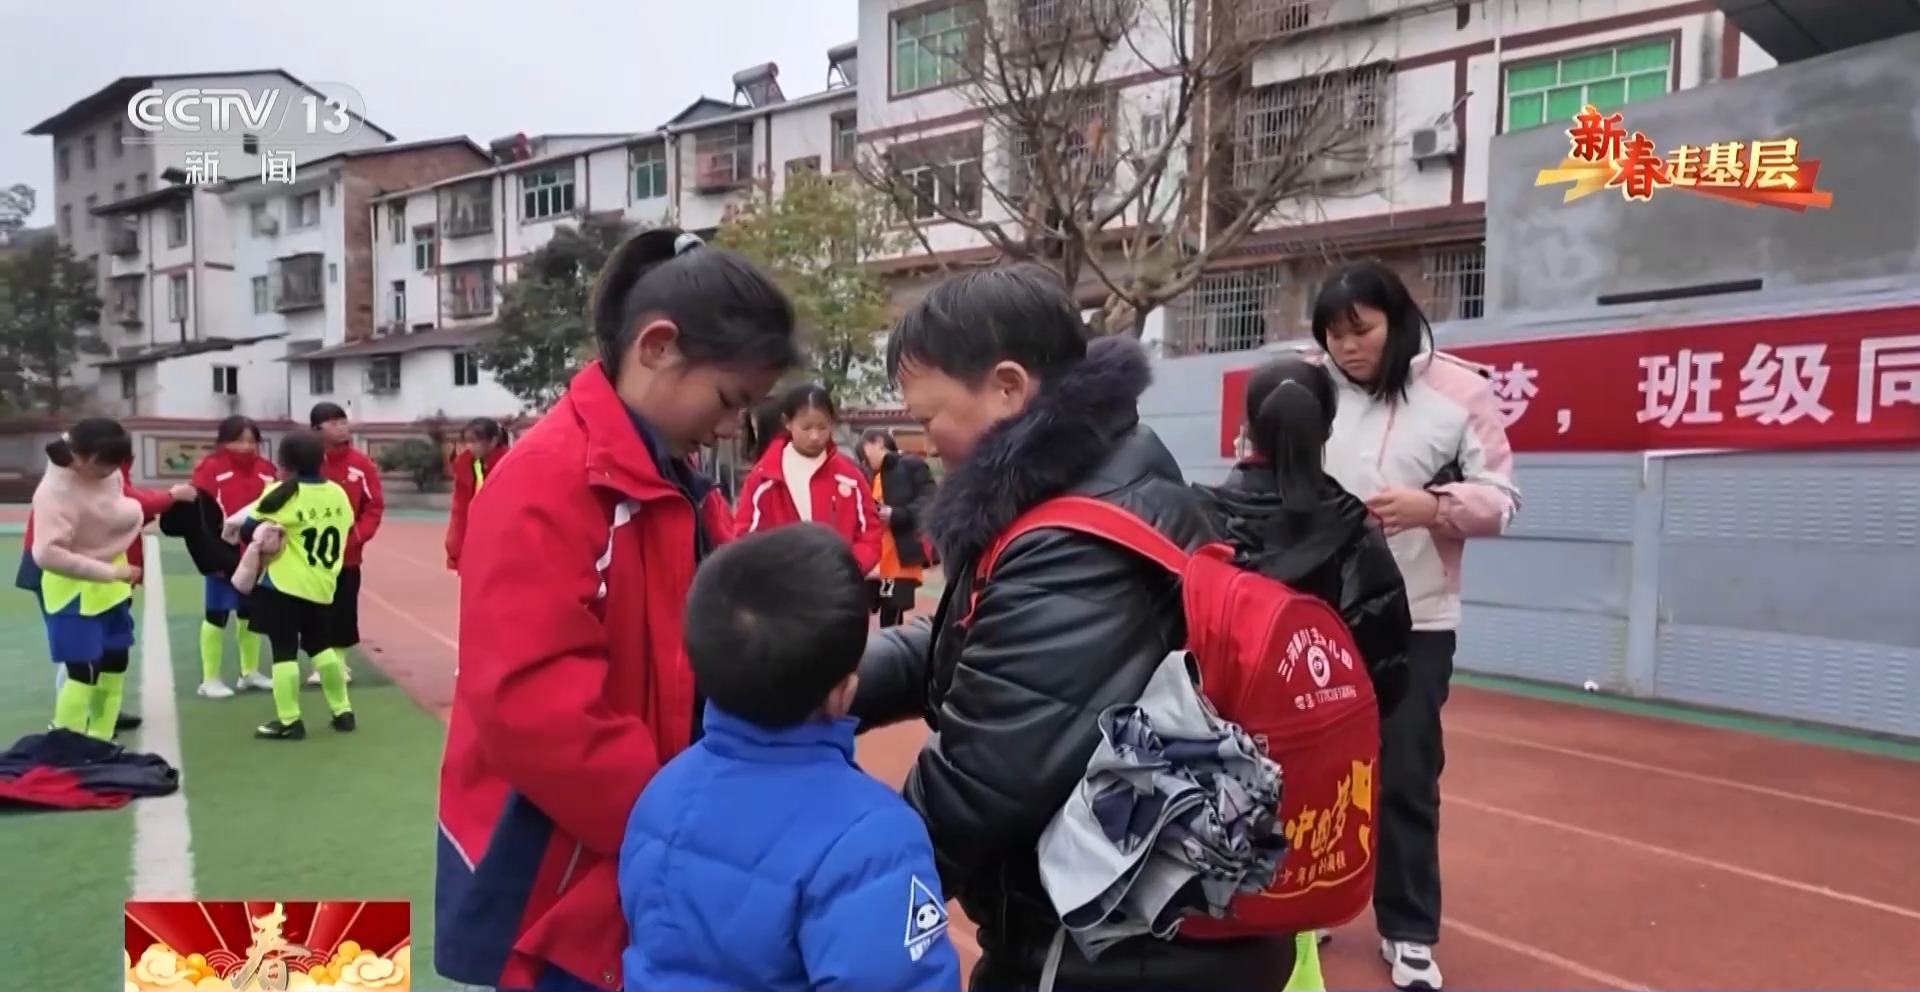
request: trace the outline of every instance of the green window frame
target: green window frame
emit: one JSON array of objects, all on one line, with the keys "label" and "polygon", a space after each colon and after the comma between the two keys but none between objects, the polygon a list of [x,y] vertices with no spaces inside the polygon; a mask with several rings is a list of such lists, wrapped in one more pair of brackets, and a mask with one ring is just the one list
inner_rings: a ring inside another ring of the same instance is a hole
[{"label": "green window frame", "polygon": [[633,150],[631,165],[633,198],[635,202],[668,196],[669,192],[667,180],[667,161],[664,144],[651,144]]},{"label": "green window frame", "polygon": [[964,2],[895,18],[892,25],[893,93],[898,96],[962,82],[966,68],[959,57],[970,43],[974,28],[976,11],[973,3]]},{"label": "green window frame", "polygon": [[1670,90],[1675,42],[1669,39],[1625,43],[1608,48],[1578,52],[1504,68],[1504,132],[1514,132],[1553,123],[1568,125],[1586,104],[1606,113],[1633,103],[1667,94]]}]

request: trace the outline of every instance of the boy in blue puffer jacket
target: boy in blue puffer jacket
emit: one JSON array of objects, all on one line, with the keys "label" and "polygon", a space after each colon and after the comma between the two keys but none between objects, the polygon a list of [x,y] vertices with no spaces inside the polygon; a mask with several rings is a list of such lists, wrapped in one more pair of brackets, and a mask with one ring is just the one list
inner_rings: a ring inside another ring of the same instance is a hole
[{"label": "boy in blue puffer jacket", "polygon": [[618,864],[619,898],[631,932],[623,963],[627,989],[889,992],[957,992],[962,985],[928,833],[918,815],[895,793],[854,764],[855,721],[846,717],[869,627],[863,576],[847,544],[828,527],[803,523],[747,537],[722,547],[701,565],[687,597],[684,630],[688,657],[705,705],[704,737],[661,769],[643,791],[630,817]]}]

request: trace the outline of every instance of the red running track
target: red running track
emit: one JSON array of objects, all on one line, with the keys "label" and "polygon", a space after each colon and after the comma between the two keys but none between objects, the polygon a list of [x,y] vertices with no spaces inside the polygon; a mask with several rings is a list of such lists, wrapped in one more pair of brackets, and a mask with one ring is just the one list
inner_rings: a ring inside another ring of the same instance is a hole
[{"label": "red running track", "polygon": [[[1449,704],[1443,859],[1448,903],[1439,955],[1450,987],[1458,989],[1913,989],[1920,974],[1920,764],[1761,736],[1460,687]],[[456,636],[456,582],[444,568],[439,523],[391,519],[368,551],[362,611],[368,656],[426,706],[442,713],[450,701]],[[1330,988],[1388,988],[1367,918],[1343,927],[1323,953]],[[910,765],[925,732],[910,725],[862,737],[860,761],[878,777],[898,783]],[[966,957],[975,951],[965,930],[955,935]]]}]

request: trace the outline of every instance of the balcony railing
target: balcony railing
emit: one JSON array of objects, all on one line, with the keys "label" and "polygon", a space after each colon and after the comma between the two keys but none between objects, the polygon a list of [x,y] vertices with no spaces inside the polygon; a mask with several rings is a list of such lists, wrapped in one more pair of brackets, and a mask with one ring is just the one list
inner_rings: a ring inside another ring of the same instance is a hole
[{"label": "balcony railing", "polygon": [[449,318],[459,319],[487,316],[493,312],[495,304],[494,286],[489,282],[477,280],[466,280],[450,284],[443,293],[441,302],[443,311]]},{"label": "balcony railing", "polygon": [[1237,7],[1236,35],[1243,40],[1261,40],[1275,38],[1313,26],[1321,21],[1330,0],[1241,0]]},{"label": "balcony railing", "polygon": [[140,249],[137,222],[133,217],[113,218],[108,222],[105,237],[106,245],[110,254],[117,256],[130,256],[140,254]]},{"label": "balcony railing", "polygon": [[737,146],[696,151],[695,192],[709,193],[729,191],[745,186],[752,177],[752,158],[750,148]]},{"label": "balcony railing", "polygon": [[271,277],[273,306],[276,312],[285,313],[324,307],[325,299],[324,258],[320,253],[309,253],[275,260]]},{"label": "balcony railing", "polygon": [[1101,38],[1116,39],[1126,26],[1132,0],[1019,0],[1014,10],[1015,35],[1012,47],[1051,45],[1082,39]]},{"label": "balcony railing", "polygon": [[490,202],[463,200],[451,201],[442,215],[443,232],[447,238],[461,238],[490,233],[493,229],[493,211]]}]

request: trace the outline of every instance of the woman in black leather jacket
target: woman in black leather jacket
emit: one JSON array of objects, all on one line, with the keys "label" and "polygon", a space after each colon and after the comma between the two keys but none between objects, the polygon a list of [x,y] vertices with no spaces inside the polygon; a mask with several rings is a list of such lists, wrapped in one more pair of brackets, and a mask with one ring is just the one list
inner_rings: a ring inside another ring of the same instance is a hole
[{"label": "woman in black leather jacket", "polygon": [[1327,369],[1302,358],[1281,358],[1255,371],[1247,380],[1245,422],[1254,457],[1236,465],[1223,486],[1202,488],[1217,527],[1235,547],[1237,563],[1322,599],[1337,610],[1348,625],[1373,682],[1382,717],[1391,711],[1406,691],[1406,651],[1411,624],[1406,587],[1382,531],[1361,501],[1323,471],[1323,452],[1330,435],[1337,394]]},{"label": "woman in black leather jacket", "polygon": [[[1039,266],[1021,265],[965,274],[936,287],[903,318],[888,342],[887,364],[913,417],[923,422],[949,468],[925,522],[945,564],[946,586],[933,619],[874,633],[862,662],[854,712],[864,727],[924,718],[932,731],[902,790],[929,827],[943,887],[977,924],[982,957],[970,980],[974,992],[1035,989],[1060,919],[1039,880],[1036,849],[1039,836],[1082,779],[1100,736],[1096,718],[1106,708],[1136,701],[1163,658],[1186,641],[1177,581],[1144,558],[1102,540],[1060,530],[1037,530],[1009,543],[984,583],[973,578],[980,553],[1022,512],[1049,497],[1068,492],[1112,502],[1147,521],[1179,545],[1192,548],[1215,539],[1198,492],[1185,484],[1172,453],[1139,420],[1137,402],[1152,378],[1149,361],[1132,338],[1103,338],[1089,344],[1074,300],[1058,276]],[[1280,989],[1294,966],[1291,937],[1205,941],[1177,938],[1122,941],[1091,963],[1067,940],[1054,987],[1063,992],[1098,989],[1142,992]]]}]

